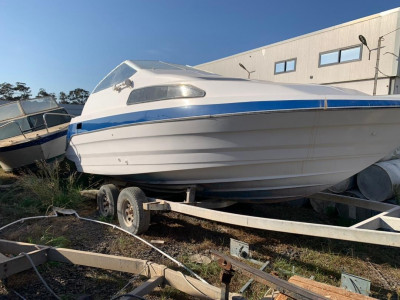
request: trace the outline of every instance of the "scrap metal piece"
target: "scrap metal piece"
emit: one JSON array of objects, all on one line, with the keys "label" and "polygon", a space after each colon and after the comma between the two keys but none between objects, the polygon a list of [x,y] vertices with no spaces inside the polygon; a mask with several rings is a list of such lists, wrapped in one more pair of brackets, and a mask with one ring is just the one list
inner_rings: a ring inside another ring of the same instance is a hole
[{"label": "scrap metal piece", "polygon": [[67,209],[58,207],[54,207],[52,208],[53,212],[54,212],[58,215],[77,215],[76,211],[72,209]]},{"label": "scrap metal piece", "polygon": [[220,258],[227,263],[230,263],[241,270],[241,272],[252,278],[256,281],[273,288],[277,290],[281,293],[293,299],[304,300],[322,300],[327,298],[320,295],[314,293],[303,288],[297,286],[286,281],[276,277],[254,268],[242,262],[225,255],[216,251],[212,250],[211,251],[212,254]]},{"label": "scrap metal piece", "polygon": [[221,274],[220,275],[220,279],[222,284],[221,291],[221,295],[220,299],[223,300],[228,300],[229,298],[229,285],[232,278],[234,274],[234,270],[232,268],[232,263],[228,262],[222,258],[221,257],[218,261],[219,266],[222,268]]},{"label": "scrap metal piece", "polygon": [[232,239],[231,237],[230,242],[230,254],[233,256],[240,257],[238,258],[243,258],[247,259],[251,257],[250,253],[249,244],[241,241],[240,240]]},{"label": "scrap metal piece", "polygon": [[[239,293],[243,294],[245,291],[251,284],[251,283],[255,280],[251,278],[240,290]],[[268,261],[266,262],[261,266],[259,270],[264,271],[264,269],[268,266],[270,262]]]},{"label": "scrap metal piece", "polygon": [[364,295],[369,296],[370,292],[370,280],[350,274],[343,272],[341,275],[341,287],[349,291]]}]

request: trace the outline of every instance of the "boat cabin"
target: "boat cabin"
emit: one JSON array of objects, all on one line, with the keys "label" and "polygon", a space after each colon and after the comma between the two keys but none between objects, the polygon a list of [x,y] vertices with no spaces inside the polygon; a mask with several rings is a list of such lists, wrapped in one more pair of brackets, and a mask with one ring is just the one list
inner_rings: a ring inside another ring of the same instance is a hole
[{"label": "boat cabin", "polygon": [[43,98],[37,98],[29,100],[11,102],[0,106],[0,140],[2,140],[21,135],[45,129],[70,122],[71,117],[63,107],[62,109],[52,97],[45,97]]}]

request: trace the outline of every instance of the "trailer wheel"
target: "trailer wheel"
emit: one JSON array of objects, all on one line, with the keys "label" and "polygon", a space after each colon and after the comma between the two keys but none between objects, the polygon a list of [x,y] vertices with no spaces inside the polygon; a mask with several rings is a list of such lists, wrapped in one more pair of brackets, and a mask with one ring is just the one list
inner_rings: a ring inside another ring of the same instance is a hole
[{"label": "trailer wheel", "polygon": [[104,217],[114,217],[116,216],[117,208],[117,201],[119,192],[115,185],[111,184],[106,184],[108,185],[102,185],[97,194],[97,203],[100,215]]},{"label": "trailer wheel", "polygon": [[142,204],[147,202],[147,198],[144,193],[140,188],[136,187],[130,187],[122,190],[118,197],[117,206],[117,211],[119,223],[122,228],[134,234],[139,234],[145,232],[149,228],[150,222],[150,211],[145,211]]}]

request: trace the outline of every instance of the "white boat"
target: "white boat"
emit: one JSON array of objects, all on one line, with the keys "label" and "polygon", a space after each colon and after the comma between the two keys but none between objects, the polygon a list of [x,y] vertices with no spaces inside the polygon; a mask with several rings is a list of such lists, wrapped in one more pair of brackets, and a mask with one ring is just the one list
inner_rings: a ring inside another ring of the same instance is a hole
[{"label": "white boat", "polygon": [[184,66],[154,61],[133,61],[127,60],[112,71],[97,85],[86,103],[81,116],[72,119],[69,127],[67,157],[74,162],[80,172],[111,176],[129,181],[141,187],[178,188],[196,185],[196,196],[218,199],[231,199],[239,201],[278,202],[307,196],[323,190],[357,173],[385,156],[400,144],[400,97],[370,96],[356,91],[325,86],[293,84],[283,84],[223,77]]},{"label": "white boat", "polygon": [[37,161],[44,160],[48,161],[64,155],[66,148],[66,138],[69,122],[71,118],[63,108],[59,107],[55,100],[49,97],[20,101],[14,101],[0,106],[0,165],[3,170],[9,172],[24,166],[28,166],[33,164]]}]

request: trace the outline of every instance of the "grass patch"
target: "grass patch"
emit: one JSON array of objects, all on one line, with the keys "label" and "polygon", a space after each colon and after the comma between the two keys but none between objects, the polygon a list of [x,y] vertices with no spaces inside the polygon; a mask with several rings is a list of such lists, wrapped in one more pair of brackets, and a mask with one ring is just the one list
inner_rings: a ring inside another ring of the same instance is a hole
[{"label": "grass patch", "polygon": [[30,171],[20,177],[18,183],[22,189],[29,193],[28,202],[37,206],[40,211],[45,211],[54,206],[65,208],[76,208],[80,202],[81,198],[79,191],[79,187],[77,183],[79,179],[76,172],[70,169],[70,165],[66,163],[62,164],[56,161],[52,164],[48,164],[44,162],[38,162],[38,168],[36,172]]},{"label": "grass patch", "polygon": [[44,162],[38,162],[37,166],[34,170],[28,169],[18,176],[0,171],[0,179],[3,182],[13,182],[16,183],[6,189],[0,190],[0,209],[1,213],[0,226],[8,223],[19,218],[35,215],[45,214],[52,206],[76,209],[80,206],[82,199],[80,195],[80,177],[70,164],[65,161],[61,162],[55,162],[51,164]]},{"label": "grass patch", "polygon": [[67,237],[63,236],[56,236],[54,232],[51,232],[53,226],[49,226],[39,238],[32,237],[28,237],[28,241],[29,243],[45,245],[56,247],[64,248],[68,247],[71,243],[71,242]]}]

